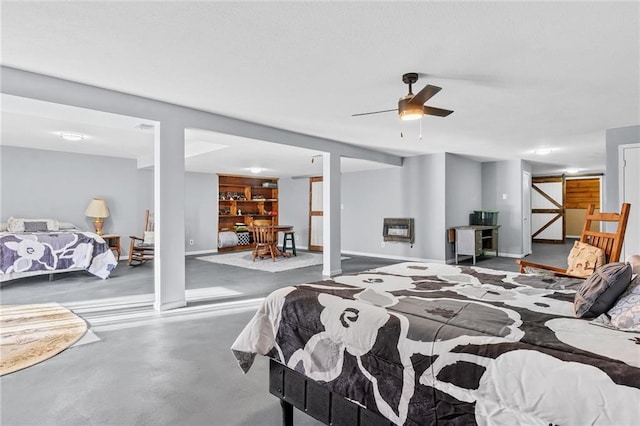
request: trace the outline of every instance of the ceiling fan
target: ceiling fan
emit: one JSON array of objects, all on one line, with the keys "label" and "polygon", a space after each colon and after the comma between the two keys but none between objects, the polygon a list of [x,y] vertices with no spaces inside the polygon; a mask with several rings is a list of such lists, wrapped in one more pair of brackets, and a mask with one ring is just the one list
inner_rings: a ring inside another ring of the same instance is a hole
[{"label": "ceiling fan", "polygon": [[356,114],[351,116],[359,116],[375,114],[394,111],[398,111],[399,116],[401,120],[414,120],[422,118],[425,115],[430,115],[444,117],[450,115],[454,111],[423,105],[427,101],[441,90],[441,88],[433,85],[427,85],[415,95],[412,93],[412,85],[418,81],[418,73],[407,73],[402,76],[402,81],[409,86],[408,94],[400,98],[398,102],[398,108],[394,109]]}]

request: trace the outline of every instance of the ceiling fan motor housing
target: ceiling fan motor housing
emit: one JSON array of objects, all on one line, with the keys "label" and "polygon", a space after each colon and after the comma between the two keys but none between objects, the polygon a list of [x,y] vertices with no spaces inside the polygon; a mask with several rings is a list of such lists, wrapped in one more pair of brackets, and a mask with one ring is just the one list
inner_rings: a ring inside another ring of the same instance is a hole
[{"label": "ceiling fan motor housing", "polygon": [[413,120],[420,119],[424,114],[424,109],[422,105],[411,103],[410,102],[413,97],[412,95],[408,95],[399,99],[398,104],[398,111],[399,115],[402,120]]}]

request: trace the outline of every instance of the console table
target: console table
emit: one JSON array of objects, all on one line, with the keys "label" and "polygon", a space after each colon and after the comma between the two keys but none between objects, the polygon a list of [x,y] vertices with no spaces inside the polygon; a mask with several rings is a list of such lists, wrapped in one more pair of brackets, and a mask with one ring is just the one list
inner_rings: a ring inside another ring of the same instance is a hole
[{"label": "console table", "polygon": [[455,231],[455,259],[457,264],[459,255],[473,256],[473,264],[475,265],[477,256],[485,254],[487,252],[494,252],[495,256],[498,256],[498,232],[499,226],[492,226],[473,225],[469,226],[464,226],[454,227]]}]

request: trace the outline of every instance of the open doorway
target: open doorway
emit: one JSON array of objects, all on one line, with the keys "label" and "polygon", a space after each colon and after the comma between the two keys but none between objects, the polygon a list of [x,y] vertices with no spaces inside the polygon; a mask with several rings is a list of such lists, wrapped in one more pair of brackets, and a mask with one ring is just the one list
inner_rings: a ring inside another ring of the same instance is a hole
[{"label": "open doorway", "polygon": [[[601,186],[602,184],[600,176],[582,176],[580,177],[567,177],[565,185],[565,201],[564,206],[565,210],[566,232],[566,238],[579,238],[586,218],[587,209],[589,204],[594,204],[596,213],[600,212],[601,204]],[[597,221],[592,226],[595,230],[599,230]]]},{"label": "open doorway", "polygon": [[323,176],[309,178],[309,239],[308,246],[311,251],[323,251]]}]

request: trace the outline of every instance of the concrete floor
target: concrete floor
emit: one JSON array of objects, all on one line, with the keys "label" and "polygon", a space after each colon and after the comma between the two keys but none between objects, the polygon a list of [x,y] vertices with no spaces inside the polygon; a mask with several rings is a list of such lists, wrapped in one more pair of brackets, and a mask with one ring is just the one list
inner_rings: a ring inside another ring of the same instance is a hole
[{"label": "concrete floor", "polygon": [[[45,278],[31,278],[5,283],[0,291],[1,304],[41,303],[54,301],[73,309],[91,324],[91,329],[100,341],[73,347],[44,362],[0,378],[0,424],[6,425],[279,425],[281,420],[278,400],[267,392],[268,361],[260,356],[248,375],[243,375],[228,348],[256,311],[259,299],[280,286],[321,280],[321,265],[277,273],[262,272],[200,261],[191,256],[186,258],[187,286],[188,291],[212,291],[211,300],[194,302],[177,314],[158,314],[145,305],[127,308],[121,304],[105,311],[101,299],[127,296],[132,300],[153,291],[153,264],[132,268],[122,262],[110,279],[103,281],[81,272],[58,275],[52,283]],[[560,266],[564,265],[571,245],[536,245],[530,260]],[[354,256],[343,262],[344,274],[400,262],[392,260]],[[478,259],[477,266],[516,271],[515,259],[488,257]],[[295,410],[295,425],[320,425],[315,420]]]}]

